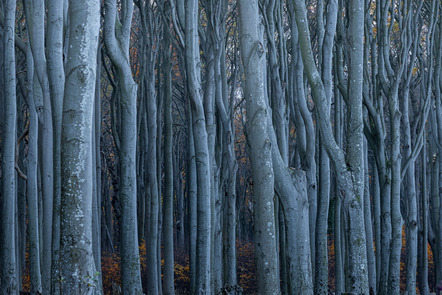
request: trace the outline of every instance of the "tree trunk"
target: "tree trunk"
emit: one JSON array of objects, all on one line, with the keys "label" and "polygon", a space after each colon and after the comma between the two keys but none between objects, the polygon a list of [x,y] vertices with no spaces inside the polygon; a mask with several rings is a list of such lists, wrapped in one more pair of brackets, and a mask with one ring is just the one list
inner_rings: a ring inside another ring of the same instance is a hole
[{"label": "tree trunk", "polygon": [[313,58],[309,34],[305,3],[300,0],[294,0],[294,9],[298,28],[301,51],[307,77],[310,83],[318,117],[317,123],[327,152],[334,165],[339,183],[340,194],[344,201],[344,208],[347,221],[349,270],[348,276],[349,280],[348,291],[359,293],[368,293],[368,281],[365,234],[362,210],[364,182],[363,176],[362,105],[362,81],[363,45],[362,41],[363,35],[363,1],[350,1],[350,34],[352,42],[351,58],[352,62],[349,66],[350,74],[355,76],[349,82],[349,93],[348,97],[352,99],[349,110],[349,132],[347,140],[347,163],[343,152],[336,143],[331,127],[330,117],[326,109],[326,92],[318,72]]},{"label": "tree trunk", "polygon": [[258,1],[239,0],[241,53],[245,75],[244,95],[247,105],[247,130],[252,170],[253,188],[255,203],[254,209],[255,213],[255,255],[257,267],[257,274],[258,290],[264,294],[279,294],[279,280],[275,230],[274,205],[274,176],[272,160],[272,143],[268,135],[269,112],[265,88],[265,49],[262,43],[263,38],[259,23]]},{"label": "tree trunk", "polygon": [[28,91],[29,126],[28,149],[27,162],[28,160],[27,175],[28,221],[29,246],[30,252],[30,267],[31,289],[31,294],[35,295],[37,292],[42,293],[42,289],[40,263],[40,252],[39,243],[40,239],[39,235],[38,218],[38,191],[37,180],[38,138],[38,117],[35,106],[34,99],[34,70],[32,53],[29,44],[27,47],[27,69]]},{"label": "tree trunk", "polygon": [[60,224],[61,180],[61,161],[60,157],[61,149],[61,136],[62,114],[65,76],[63,60],[63,40],[64,36],[63,25],[63,6],[66,1],[52,0],[47,2],[47,49],[47,65],[52,111],[53,135],[53,146],[54,192],[52,222],[52,242],[51,246],[52,250],[51,255],[51,294],[55,295],[60,293],[59,284],[59,279],[60,267],[59,263],[60,239]]},{"label": "tree trunk", "polygon": [[189,206],[189,225],[190,231],[189,244],[190,254],[189,252],[190,260],[189,266],[190,270],[190,288],[191,294],[196,294],[196,289],[197,263],[196,265],[197,257],[196,247],[197,243],[197,177],[195,153],[195,147],[193,133],[193,123],[192,116],[189,103],[188,110],[188,137],[187,182],[187,190]]},{"label": "tree trunk", "polygon": [[43,229],[41,236],[43,243],[42,254],[42,281],[44,293],[49,293],[51,289],[51,262],[52,222],[54,191],[54,159],[53,140],[54,136],[52,114],[52,108],[47,67],[45,51],[45,39],[44,30],[40,29],[44,26],[45,8],[45,4],[43,0],[25,1],[27,23],[29,32],[30,43],[34,59],[36,73],[43,95],[43,103],[41,107],[37,106],[41,127],[39,130],[41,132],[39,151],[41,157],[39,165],[41,165],[43,197]]},{"label": "tree trunk", "polygon": [[[100,23],[99,13],[100,5],[98,1],[71,1],[69,6],[70,28],[70,40],[66,70],[67,74],[63,108],[63,127],[61,156],[62,162],[61,237],[60,262],[64,266],[61,270],[61,274],[64,279],[61,288],[63,294],[94,294],[96,272],[92,249],[92,204],[93,180],[92,153],[93,109],[94,109],[98,39]],[[78,26],[85,30],[77,30]]]},{"label": "tree trunk", "polygon": [[208,138],[204,113],[201,84],[199,40],[198,35],[198,1],[191,0],[186,2],[186,26],[185,24],[186,40],[185,52],[186,58],[186,73],[190,97],[190,103],[192,114],[193,133],[195,149],[197,180],[197,219],[196,272],[196,287],[195,294],[211,293],[211,202],[210,197],[211,171],[209,155]]},{"label": "tree trunk", "polygon": [[17,294],[19,289],[18,282],[16,275],[17,267],[15,251],[15,223],[16,189],[15,155],[17,110],[16,101],[16,86],[15,45],[14,46],[15,25],[16,1],[8,0],[4,2],[4,22],[3,44],[4,80],[4,105],[1,106],[4,110],[2,137],[2,220],[2,242],[1,261],[2,279],[0,282],[0,289],[3,294]]},{"label": "tree trunk", "polygon": [[[171,72],[172,67],[171,60],[170,42],[167,33],[164,39],[163,65],[164,85],[164,157],[165,191],[163,196],[164,202],[164,258],[164,279],[163,290],[164,294],[171,295],[175,293],[174,286],[174,255],[173,222],[174,218],[173,211],[173,179],[174,173],[172,157],[173,157],[173,141],[172,118],[172,95]],[[180,224],[181,229],[184,229],[184,224]]]},{"label": "tree trunk", "polygon": [[142,294],[138,240],[136,198],[136,169],[137,115],[136,97],[137,99],[137,86],[132,77],[131,68],[129,62],[129,52],[130,32],[133,10],[134,9],[132,1],[125,1],[122,5],[118,34],[116,33],[117,11],[116,0],[105,0],[105,9],[104,36],[107,53],[117,70],[119,80],[121,87],[121,96],[120,100],[121,114],[121,124],[120,171],[121,227],[120,227],[122,270],[122,290],[124,294]]}]

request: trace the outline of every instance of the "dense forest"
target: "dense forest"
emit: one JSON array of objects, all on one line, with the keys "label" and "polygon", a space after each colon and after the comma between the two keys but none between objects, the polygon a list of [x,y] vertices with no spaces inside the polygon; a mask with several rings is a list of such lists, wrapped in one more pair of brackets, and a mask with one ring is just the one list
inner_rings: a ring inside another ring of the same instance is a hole
[{"label": "dense forest", "polygon": [[0,294],[331,294],[428,294],[442,289],[442,0],[0,0]]}]

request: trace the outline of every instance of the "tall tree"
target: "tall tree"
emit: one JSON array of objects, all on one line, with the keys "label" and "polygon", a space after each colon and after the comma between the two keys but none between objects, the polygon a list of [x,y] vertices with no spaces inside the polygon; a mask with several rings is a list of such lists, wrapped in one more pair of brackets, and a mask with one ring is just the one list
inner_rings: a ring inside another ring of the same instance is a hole
[{"label": "tall tree", "polygon": [[197,0],[190,0],[185,3],[185,48],[186,74],[192,115],[193,133],[195,149],[197,182],[197,231],[196,254],[196,288],[195,293],[210,293],[211,265],[211,214],[210,185],[211,173],[209,156],[208,137],[206,127],[201,84],[201,67],[198,31],[198,19],[199,12]]},{"label": "tall tree", "polygon": [[65,77],[63,54],[64,49],[64,23],[65,19],[64,12],[65,1],[54,0],[46,1],[47,11],[47,22],[46,43],[47,49],[46,53],[47,57],[47,65],[52,111],[53,133],[53,168],[54,174],[53,187],[54,191],[53,202],[52,225],[51,261],[51,294],[59,294],[58,285],[60,268],[59,261],[60,239],[60,224],[61,168],[61,160],[60,156],[61,150],[61,134],[63,101]]},{"label": "tall tree", "polygon": [[323,143],[336,171],[336,176],[338,180],[340,196],[344,203],[344,209],[348,222],[346,226],[349,249],[347,256],[349,268],[347,291],[368,294],[368,280],[364,224],[362,212],[364,187],[363,171],[362,104],[363,42],[362,42],[364,26],[364,1],[349,1],[349,8],[350,23],[349,28],[349,39],[352,45],[350,50],[351,62],[349,69],[354,76],[349,83],[349,107],[348,111],[349,121],[347,142],[348,146],[346,158],[343,150],[338,146],[333,135],[329,113],[327,109],[326,93],[324,85],[321,79],[313,57],[308,26],[305,3],[300,0],[294,0],[294,8],[299,36],[300,47],[306,75],[312,90],[313,97],[317,111],[317,117],[319,129]]},{"label": "tall tree", "polygon": [[239,0],[240,22],[240,37],[241,53],[245,76],[244,92],[247,105],[247,131],[252,169],[254,198],[256,203],[255,214],[255,257],[257,262],[258,288],[262,293],[267,294],[279,293],[279,279],[274,210],[274,177],[272,157],[272,144],[267,131],[270,116],[267,106],[265,67],[265,49],[263,45],[263,29],[259,21],[259,15],[258,0]]},{"label": "tall tree", "polygon": [[4,72],[3,76],[4,80],[4,99],[3,112],[5,121],[3,125],[2,136],[2,232],[1,271],[2,277],[0,283],[0,287],[2,294],[18,294],[19,282],[17,276],[17,270],[15,236],[16,184],[15,159],[16,129],[17,108],[16,99],[16,71],[15,48],[14,40],[15,34],[15,23],[16,5],[15,1],[9,0],[3,1],[4,22],[3,31],[3,62]]},{"label": "tall tree", "polygon": [[[171,295],[175,293],[174,286],[174,242],[173,221],[174,217],[173,210],[173,201],[174,197],[173,190],[173,177],[174,173],[173,156],[173,139],[172,116],[172,76],[171,48],[169,32],[165,32],[163,47],[163,67],[162,67],[164,79],[164,158],[165,187],[164,200],[164,236],[164,284],[163,288],[164,294]],[[181,228],[185,225],[181,224]],[[167,22],[166,24],[165,24],[168,29]]]},{"label": "tall tree", "polygon": [[63,124],[61,157],[62,161],[61,233],[61,244],[60,261],[63,266],[60,273],[63,280],[61,288],[62,293],[73,294],[95,294],[94,287],[95,265],[92,250],[92,202],[93,182],[92,151],[93,147],[92,140],[94,106],[98,40],[100,23],[99,13],[100,1],[69,1],[70,32],[69,48],[66,67],[66,83],[63,106]]},{"label": "tall tree", "polygon": [[38,190],[37,179],[38,139],[38,117],[34,99],[34,93],[39,90],[39,89],[34,82],[35,79],[32,53],[28,42],[27,51],[27,76],[28,84],[27,101],[29,113],[29,129],[28,154],[27,158],[28,162],[27,173],[27,194],[29,234],[30,262],[31,291],[34,295],[42,291],[40,256],[40,236],[38,222],[39,218],[38,214]]},{"label": "tall tree", "polygon": [[122,289],[125,294],[142,294],[138,242],[136,199],[136,150],[137,132],[136,117],[137,85],[133,79],[130,65],[129,52],[130,38],[132,19],[134,6],[132,1],[126,0],[121,2],[121,7],[117,8],[116,0],[105,0],[104,34],[105,44],[107,53],[112,63],[116,67],[120,88],[121,126],[120,167],[121,226],[121,247],[122,269]]},{"label": "tall tree", "polygon": [[42,94],[42,100],[38,103],[37,108],[41,128],[39,128],[41,135],[39,138],[39,166],[41,167],[42,179],[41,184],[43,192],[43,226],[41,235],[43,243],[42,252],[42,274],[43,292],[50,292],[51,284],[51,262],[52,222],[54,191],[54,147],[53,143],[54,136],[51,98],[45,50],[45,32],[40,28],[44,27],[45,19],[45,3],[41,0],[35,1],[25,1],[27,25],[29,33],[29,39],[35,63],[35,71]]}]

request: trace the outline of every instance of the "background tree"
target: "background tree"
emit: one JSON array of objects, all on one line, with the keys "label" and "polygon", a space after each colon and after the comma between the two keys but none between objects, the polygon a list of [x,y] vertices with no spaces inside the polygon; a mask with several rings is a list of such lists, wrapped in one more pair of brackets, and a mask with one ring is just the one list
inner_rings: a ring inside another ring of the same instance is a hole
[{"label": "background tree", "polygon": [[14,37],[15,37],[15,23],[16,5],[14,1],[3,1],[2,10],[4,17],[2,55],[4,72],[3,74],[4,96],[3,113],[5,120],[2,130],[2,225],[2,245],[1,257],[2,267],[0,287],[3,294],[14,293],[18,293],[19,285],[17,277],[17,262],[15,253],[16,249],[15,240],[15,232],[16,188],[15,156],[17,107],[16,100],[16,82],[15,73],[16,69]]},{"label": "background tree", "polygon": [[136,213],[136,156],[136,142],[137,138],[136,119],[137,112],[136,108],[137,86],[132,77],[131,68],[129,62],[129,49],[131,25],[133,13],[133,5],[132,1],[125,1],[121,3],[121,10],[117,19],[117,5],[116,1],[109,0],[105,2],[105,12],[104,37],[107,53],[113,64],[116,68],[120,89],[121,125],[122,127],[120,136],[121,142],[120,152],[121,164],[120,168],[121,212],[121,237],[122,259],[122,290],[128,294],[142,294],[139,258]]},{"label": "background tree", "polygon": [[239,1],[240,21],[240,38],[241,54],[245,77],[245,85],[244,89],[248,112],[247,132],[251,155],[252,174],[254,181],[254,198],[256,203],[255,228],[256,241],[255,256],[257,261],[258,279],[258,289],[265,293],[279,293],[279,277],[276,244],[275,222],[274,213],[274,177],[271,147],[272,143],[267,133],[268,116],[267,105],[267,98],[265,90],[265,59],[263,41],[263,29],[259,22],[258,0],[255,1]]}]

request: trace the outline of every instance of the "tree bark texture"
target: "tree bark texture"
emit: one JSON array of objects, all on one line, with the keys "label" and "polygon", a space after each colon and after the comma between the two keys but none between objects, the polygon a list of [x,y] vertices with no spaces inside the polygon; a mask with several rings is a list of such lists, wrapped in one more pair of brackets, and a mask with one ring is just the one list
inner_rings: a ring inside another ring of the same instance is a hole
[{"label": "tree bark texture", "polygon": [[95,294],[95,288],[94,279],[96,272],[92,249],[92,200],[93,184],[92,149],[93,113],[95,97],[96,72],[98,40],[100,21],[99,14],[100,6],[99,1],[71,1],[69,8],[69,14],[71,25],[69,47],[66,69],[66,83],[63,107],[63,125],[61,158],[62,162],[61,229],[60,263],[64,266],[61,270],[61,293],[66,294]]}]

